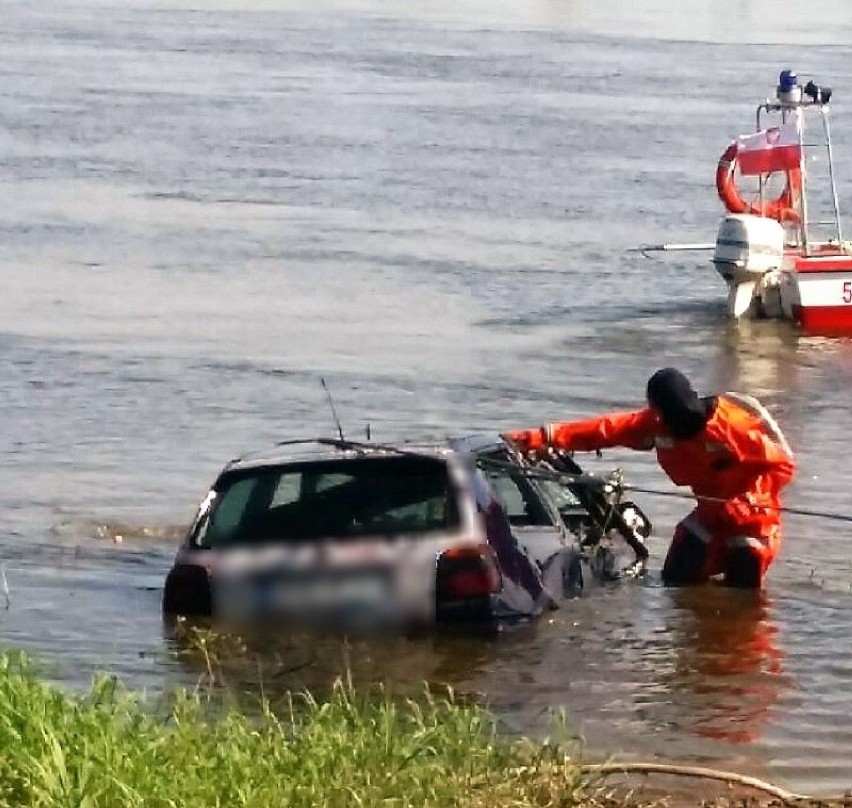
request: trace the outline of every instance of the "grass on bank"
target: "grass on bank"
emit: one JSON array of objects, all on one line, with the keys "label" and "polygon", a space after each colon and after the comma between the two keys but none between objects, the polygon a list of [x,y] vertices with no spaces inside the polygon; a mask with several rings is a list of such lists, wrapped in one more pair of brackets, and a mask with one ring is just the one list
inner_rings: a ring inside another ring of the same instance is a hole
[{"label": "grass on bank", "polygon": [[327,700],[319,703],[306,693],[291,697],[290,708],[276,714],[266,705],[251,719],[235,708],[211,710],[203,694],[179,690],[168,705],[154,709],[123,689],[114,678],[100,678],[84,696],[71,696],[41,682],[24,655],[0,655],[0,805],[92,808],[96,806],[406,806],[576,806],[593,804],[579,766],[565,765],[565,750],[555,745],[512,741],[498,738],[484,708],[426,694],[422,701],[396,702],[385,694],[376,699],[359,696],[347,682],[339,682]]}]

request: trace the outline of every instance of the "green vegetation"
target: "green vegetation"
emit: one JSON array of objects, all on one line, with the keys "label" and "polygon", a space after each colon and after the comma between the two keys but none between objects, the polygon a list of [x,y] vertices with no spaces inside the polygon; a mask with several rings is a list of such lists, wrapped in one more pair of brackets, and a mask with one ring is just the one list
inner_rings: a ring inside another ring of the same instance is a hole
[{"label": "green vegetation", "polygon": [[399,806],[568,806],[593,804],[588,795],[589,784],[577,765],[566,764],[566,750],[555,744],[500,740],[484,708],[425,693],[422,700],[395,701],[386,692],[370,698],[357,695],[348,682],[338,682],[326,701],[318,702],[306,693],[291,697],[287,708],[273,712],[268,703],[261,703],[258,715],[249,717],[235,707],[221,709],[200,692],[177,692],[167,705],[153,706],[124,691],[114,678],[100,678],[84,696],[71,696],[40,681],[24,656],[2,655],[0,667],[0,805],[70,807],[119,806]]}]

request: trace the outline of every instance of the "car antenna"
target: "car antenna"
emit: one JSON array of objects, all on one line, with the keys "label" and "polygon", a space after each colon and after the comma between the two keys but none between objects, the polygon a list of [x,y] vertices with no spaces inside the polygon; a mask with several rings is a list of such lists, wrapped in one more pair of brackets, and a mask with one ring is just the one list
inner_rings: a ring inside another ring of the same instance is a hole
[{"label": "car antenna", "polygon": [[327,396],[329,405],[336,425],[341,442],[346,442],[341,423],[336,411],[332,397],[323,376],[320,380],[323,388]]}]

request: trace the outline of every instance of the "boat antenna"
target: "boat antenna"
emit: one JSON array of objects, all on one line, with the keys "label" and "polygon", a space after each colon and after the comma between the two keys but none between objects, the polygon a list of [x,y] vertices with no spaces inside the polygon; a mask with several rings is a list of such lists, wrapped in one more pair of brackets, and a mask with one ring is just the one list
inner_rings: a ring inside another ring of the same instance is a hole
[{"label": "boat antenna", "polygon": [[341,423],[336,411],[333,400],[327,385],[323,376],[320,379],[322,387],[325,391],[332,414],[336,425],[341,442],[345,442],[345,438]]}]

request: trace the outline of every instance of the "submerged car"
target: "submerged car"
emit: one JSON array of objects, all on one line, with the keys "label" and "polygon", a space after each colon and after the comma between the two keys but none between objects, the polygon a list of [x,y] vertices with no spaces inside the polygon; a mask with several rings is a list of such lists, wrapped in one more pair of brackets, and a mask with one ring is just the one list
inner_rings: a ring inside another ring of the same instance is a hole
[{"label": "submerged car", "polygon": [[225,466],[200,506],[165,581],[163,612],[243,619],[274,618],[350,628],[396,625],[411,627],[474,626],[493,628],[531,619],[575,596],[591,581],[641,574],[647,553],[644,542],[651,525],[637,506],[613,496],[612,486],[589,477],[564,453],[530,462],[499,436],[457,438],[426,445],[402,443],[392,445],[324,438],[283,442],[270,452],[236,459]]}]

